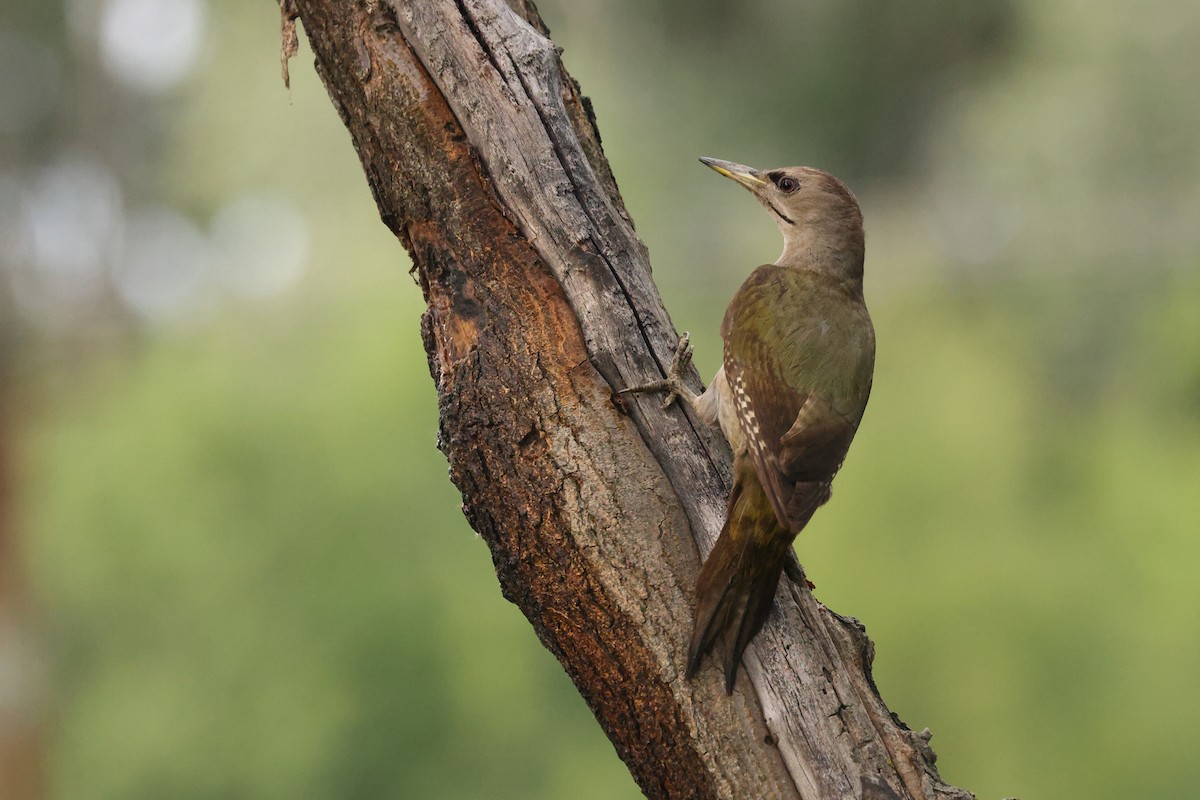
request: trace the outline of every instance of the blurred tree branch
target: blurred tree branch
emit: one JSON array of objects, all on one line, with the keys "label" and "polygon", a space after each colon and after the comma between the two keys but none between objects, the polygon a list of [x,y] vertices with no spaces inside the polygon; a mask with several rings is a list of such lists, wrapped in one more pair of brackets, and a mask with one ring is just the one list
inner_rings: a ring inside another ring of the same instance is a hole
[{"label": "blurred tree branch", "polygon": [[653,284],[647,252],[635,234],[604,156],[589,105],[565,70],[531,2],[520,0],[282,0],[285,70],[297,18],[303,21],[323,82],[349,130],[384,221],[407,247],[428,306],[421,328],[440,402],[440,442],[470,521],[490,547],[503,594],[518,605],[575,683],[646,795],[658,798],[971,798],[970,794],[940,782],[926,737],[908,730],[883,706],[869,674],[873,648],[860,625],[821,606],[802,582],[782,581],[774,615],[746,655],[746,673],[733,697],[725,697],[718,669],[707,669],[691,684],[682,679],[698,551],[707,552],[720,531],[730,457],[720,437],[677,409],[663,412],[654,397],[614,403],[613,390],[663,375],[677,336]]},{"label": "blurred tree branch", "polygon": [[38,661],[39,645],[30,625],[30,600],[24,553],[25,548],[16,508],[15,474],[16,438],[13,432],[16,409],[14,383],[15,363],[21,344],[14,302],[5,287],[0,287],[0,796],[35,800],[46,796],[42,706],[45,699],[39,689]]}]

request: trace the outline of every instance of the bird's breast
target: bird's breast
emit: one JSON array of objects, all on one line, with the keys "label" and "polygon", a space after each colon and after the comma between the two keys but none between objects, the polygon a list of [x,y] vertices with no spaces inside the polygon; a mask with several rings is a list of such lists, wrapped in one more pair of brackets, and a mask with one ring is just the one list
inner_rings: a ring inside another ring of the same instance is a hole
[{"label": "bird's breast", "polygon": [[712,392],[715,401],[717,421],[721,431],[735,453],[739,451],[744,442],[744,434],[738,419],[734,395],[726,377],[723,366],[715,375],[706,393]]}]

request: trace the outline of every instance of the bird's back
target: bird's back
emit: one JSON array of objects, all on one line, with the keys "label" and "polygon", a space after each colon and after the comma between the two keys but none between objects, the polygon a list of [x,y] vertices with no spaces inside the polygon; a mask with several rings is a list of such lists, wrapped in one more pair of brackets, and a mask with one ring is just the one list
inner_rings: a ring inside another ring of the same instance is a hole
[{"label": "bird's back", "polygon": [[[726,346],[726,370],[744,373],[761,373],[783,383],[777,386],[754,385],[762,380],[748,382],[747,391],[766,394],[784,391],[799,397],[816,393],[856,426],[864,413],[871,386],[875,344],[873,327],[859,287],[847,285],[822,272],[777,265],[764,265],[755,270],[743,283],[729,307],[721,330]],[[789,429],[795,418],[778,420],[777,425],[787,425],[777,435]],[[765,404],[766,398],[751,398]]]}]

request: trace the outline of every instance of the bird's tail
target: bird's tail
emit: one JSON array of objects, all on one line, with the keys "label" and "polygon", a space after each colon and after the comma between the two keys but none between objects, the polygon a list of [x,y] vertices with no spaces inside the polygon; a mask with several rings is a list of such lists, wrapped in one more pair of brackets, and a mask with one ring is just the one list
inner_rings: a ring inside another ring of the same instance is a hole
[{"label": "bird's tail", "polygon": [[703,658],[719,639],[722,643],[726,692],[731,695],[743,651],[765,622],[769,614],[783,566],[794,535],[780,524],[761,486],[752,474],[738,481],[730,499],[725,525],[715,546],[702,567],[697,582],[697,606],[686,674],[689,679],[695,675]]}]

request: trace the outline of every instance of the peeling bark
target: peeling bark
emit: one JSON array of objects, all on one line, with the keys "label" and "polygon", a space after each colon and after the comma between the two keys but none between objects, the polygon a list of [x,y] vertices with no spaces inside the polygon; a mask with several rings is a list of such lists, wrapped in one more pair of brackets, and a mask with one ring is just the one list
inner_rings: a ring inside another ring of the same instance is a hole
[{"label": "peeling bark", "polygon": [[677,335],[651,281],[648,254],[635,233],[607,164],[589,108],[529,0],[281,0],[286,29],[289,15],[298,14],[316,54],[316,67],[349,130],[384,221],[405,244],[428,305],[421,329],[440,404],[440,440],[471,525],[487,540],[504,596],[518,605],[574,682],[648,798],[970,798],[970,794],[940,782],[926,738],[909,730],[883,705],[870,676],[873,648],[860,625],[819,605],[803,581],[782,580],[772,618],[749,650],[734,695],[726,698],[719,669],[706,667],[693,683],[682,679],[695,575],[721,528],[729,471],[729,451],[718,435],[679,409],[663,411],[654,397],[614,401],[614,390],[664,375]]}]

